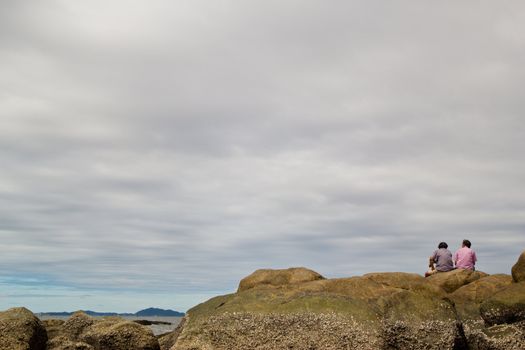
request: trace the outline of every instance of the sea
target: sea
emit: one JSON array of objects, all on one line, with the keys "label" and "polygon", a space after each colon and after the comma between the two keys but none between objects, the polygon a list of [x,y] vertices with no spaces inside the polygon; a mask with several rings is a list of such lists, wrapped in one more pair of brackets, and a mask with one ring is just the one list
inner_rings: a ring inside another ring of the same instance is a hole
[{"label": "sea", "polygon": [[[158,321],[170,323],[169,325],[161,324],[150,325],[146,326],[152,330],[155,335],[159,335],[173,331],[181,321],[183,317],[169,317],[153,316],[149,317],[133,316],[118,316],[130,321],[139,320]],[[67,320],[70,316],[55,316],[43,314],[36,315],[42,320],[54,319]],[[103,317],[96,316],[93,318],[98,318],[102,319]]]}]

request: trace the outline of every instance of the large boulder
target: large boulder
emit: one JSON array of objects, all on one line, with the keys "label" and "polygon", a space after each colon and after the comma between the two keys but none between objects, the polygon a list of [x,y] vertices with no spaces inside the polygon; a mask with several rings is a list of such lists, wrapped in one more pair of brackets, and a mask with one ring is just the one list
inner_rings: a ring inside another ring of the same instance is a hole
[{"label": "large boulder", "polygon": [[452,293],[459,288],[481,278],[488,276],[488,274],[479,271],[475,271],[463,269],[456,269],[451,271],[434,274],[427,278],[427,283],[437,286],[441,288],[448,293]]},{"label": "large boulder", "polygon": [[82,311],[78,311],[73,314],[62,326],[61,334],[74,341],[78,339],[81,334],[88,328],[93,325],[96,321],[94,318],[89,316]]},{"label": "large boulder", "polygon": [[264,286],[280,286],[290,284],[306,282],[324,279],[324,277],[314,271],[300,267],[301,268],[278,269],[280,270],[266,269],[262,269],[258,270],[241,280],[238,289],[239,292],[253,288]]},{"label": "large boulder", "polygon": [[[446,294],[439,289],[427,284],[422,277],[411,274],[389,273],[385,274],[372,274],[368,276],[325,280],[319,278],[320,274],[309,274],[316,277],[303,281],[268,283],[249,283],[252,287],[242,284],[237,293],[217,297],[199,305],[188,311],[185,324],[171,350],[208,349],[344,349],[348,348],[371,349],[455,349],[461,347],[464,343],[452,304],[444,298]],[[273,273],[273,276],[287,275],[285,271]],[[265,277],[257,280],[268,281],[273,280]]]},{"label": "large boulder", "polygon": [[480,309],[481,316],[487,325],[505,324],[509,324],[522,321],[525,321],[525,282],[521,282],[517,283],[514,283],[489,298],[482,303]]},{"label": "large boulder", "polygon": [[516,282],[520,282],[525,281],[525,251],[523,251],[518,259],[516,263],[512,268],[512,276],[514,281]]},{"label": "large boulder", "polygon": [[495,294],[501,291],[512,284],[512,278],[510,275],[500,274],[493,275],[482,278],[461,287],[449,295],[449,298],[453,301],[459,317],[463,322],[468,321],[476,321],[481,320],[480,309],[481,303]]},{"label": "large boulder", "polygon": [[45,350],[46,348],[47,336],[46,331],[42,323],[32,312],[25,308],[12,308],[8,310],[0,313],[0,349],[11,350]]}]

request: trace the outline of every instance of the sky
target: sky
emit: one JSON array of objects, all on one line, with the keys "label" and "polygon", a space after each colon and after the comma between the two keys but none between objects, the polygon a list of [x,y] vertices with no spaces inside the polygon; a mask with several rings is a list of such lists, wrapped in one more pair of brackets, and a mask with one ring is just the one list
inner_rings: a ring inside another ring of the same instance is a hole
[{"label": "sky", "polygon": [[63,0],[37,1],[1,0],[0,26],[0,310],[22,305],[36,312],[88,309],[99,311],[134,312],[150,306],[183,311],[214,296],[234,292],[240,280],[257,269],[305,266],[331,279],[382,271],[426,272],[428,257],[444,240],[454,252],[467,237],[478,256],[477,268],[488,273],[508,273],[525,246],[525,3],[521,1],[324,1],[296,0],[211,1]]}]

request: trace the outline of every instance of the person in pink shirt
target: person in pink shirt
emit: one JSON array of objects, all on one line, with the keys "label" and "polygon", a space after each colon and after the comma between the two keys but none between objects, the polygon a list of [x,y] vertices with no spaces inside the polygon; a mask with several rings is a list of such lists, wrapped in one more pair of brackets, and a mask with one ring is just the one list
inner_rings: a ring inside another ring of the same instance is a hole
[{"label": "person in pink shirt", "polygon": [[475,254],[474,250],[470,249],[471,245],[470,241],[465,239],[462,243],[462,247],[456,251],[453,258],[455,265],[457,269],[466,269],[475,270],[475,264],[477,260],[476,254]]}]

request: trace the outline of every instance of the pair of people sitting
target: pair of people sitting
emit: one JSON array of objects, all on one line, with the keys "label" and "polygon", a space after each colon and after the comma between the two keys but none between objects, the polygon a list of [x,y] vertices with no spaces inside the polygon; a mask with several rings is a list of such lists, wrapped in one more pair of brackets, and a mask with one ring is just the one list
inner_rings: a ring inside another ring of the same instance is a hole
[{"label": "pair of people sitting", "polygon": [[471,242],[465,238],[462,243],[462,247],[456,251],[454,255],[448,250],[448,246],[446,242],[439,243],[438,248],[429,259],[429,270],[425,273],[425,277],[441,272],[447,272],[456,269],[466,269],[475,270],[475,264],[477,260],[476,254],[471,248]]}]

